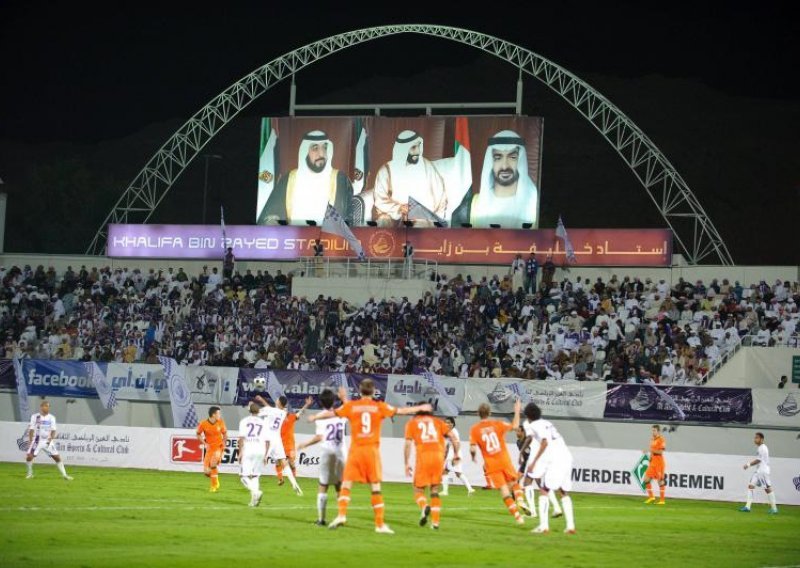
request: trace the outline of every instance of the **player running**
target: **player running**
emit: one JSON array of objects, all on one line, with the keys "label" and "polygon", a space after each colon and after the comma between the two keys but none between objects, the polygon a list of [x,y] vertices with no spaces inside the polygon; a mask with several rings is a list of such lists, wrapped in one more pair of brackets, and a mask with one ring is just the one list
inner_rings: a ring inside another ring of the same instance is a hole
[{"label": "player running", "polygon": [[746,504],[739,509],[741,512],[750,512],[753,499],[753,494],[755,487],[763,487],[767,495],[770,505],[768,512],[770,514],[777,514],[778,510],[776,502],[776,497],[770,479],[769,450],[764,442],[765,438],[762,432],[756,432],[754,442],[757,447],[757,456],[755,460],[749,461],[743,466],[745,470],[752,466],[757,466],[756,472],[754,472],[748,485],[747,499]]},{"label": "player running", "polygon": [[240,472],[240,479],[242,483],[251,493],[251,498],[249,506],[254,507],[258,506],[264,493],[260,489],[260,476],[266,463],[270,443],[267,429],[263,419],[259,417],[260,406],[252,401],[249,406],[249,416],[244,418],[240,421],[238,431],[240,435],[238,441]]},{"label": "player running", "polygon": [[561,493],[561,501],[566,522],[565,533],[575,534],[573,506],[571,498],[568,494],[571,489],[571,477],[573,458],[563,438],[552,423],[541,418],[541,409],[534,403],[529,403],[525,409],[526,418],[532,423],[529,428],[534,442],[539,443],[539,448],[535,454],[531,452],[532,457],[531,462],[525,474],[536,481],[540,488],[541,494],[539,498],[539,526],[533,529],[533,533],[549,533],[549,492],[557,490]]},{"label": "player running", "polygon": [[522,495],[522,490],[518,483],[517,473],[512,463],[504,438],[507,433],[519,427],[521,402],[517,399],[514,406],[514,416],[511,424],[503,421],[489,419],[491,411],[488,403],[482,403],[477,410],[481,420],[472,426],[470,433],[470,453],[474,462],[479,448],[483,459],[486,475],[492,487],[500,490],[504,503],[518,524],[524,524],[524,519],[520,512],[528,513]]},{"label": "player running", "polygon": [[380,452],[380,430],[382,420],[398,414],[403,415],[413,414],[421,410],[430,412],[433,408],[428,404],[402,408],[397,408],[381,401],[375,401],[373,397],[375,390],[374,382],[370,379],[363,379],[359,387],[361,399],[349,401],[347,389],[342,386],[339,390],[339,397],[344,404],[334,410],[325,410],[308,418],[311,422],[336,416],[348,419],[350,423],[352,443],[345,465],[341,490],[338,499],[338,516],[330,523],[329,528],[334,529],[347,523],[346,516],[353,482],[370,483],[372,491],[371,499],[375,520],[375,533],[395,534],[384,522],[384,503],[381,491],[382,470]]},{"label": "player running", "polygon": [[[344,440],[347,421],[343,418],[335,417],[316,420],[316,434],[309,440],[299,445],[298,449],[302,450],[315,444],[321,443],[319,478],[319,485],[317,497],[317,505],[318,517],[315,524],[319,526],[326,526],[327,491],[329,486],[333,484],[338,498],[340,493],[345,459],[345,445]],[[320,404],[324,410],[332,410],[335,400],[335,396],[332,390],[326,389],[320,393],[319,400]]]},{"label": "player running", "polygon": [[[288,464],[295,478],[297,477],[296,464],[295,424],[302,415],[305,410],[310,406],[313,401],[313,397],[307,397],[304,405],[297,413],[288,413],[281,427],[281,438],[287,458]],[[283,464],[280,463],[276,465],[276,472],[278,481],[278,485],[284,485]]]},{"label": "player running", "polygon": [[40,411],[31,415],[28,427],[29,445],[26,455],[26,462],[27,470],[26,479],[34,478],[33,467],[33,461],[40,451],[43,451],[54,460],[59,471],[65,480],[70,481],[74,478],[68,475],[55,443],[55,439],[57,431],[57,424],[56,417],[50,413],[50,404],[47,400],[40,403]]},{"label": "player running", "polygon": [[[467,490],[468,497],[475,493],[475,489],[471,485],[469,480],[463,472],[463,469],[460,452],[455,452],[455,444],[451,443],[449,436],[445,441],[445,471],[442,480],[443,489],[438,495],[447,497],[451,473],[455,474],[455,476],[463,482]],[[450,425],[452,434],[460,444],[460,436],[456,427],[455,418],[451,417],[447,417],[443,419]]]},{"label": "player running", "polygon": [[645,485],[648,497],[644,503],[649,504],[656,502],[650,481],[655,480],[658,484],[660,497],[656,505],[665,505],[665,491],[666,485],[664,452],[666,447],[665,439],[661,434],[661,428],[657,425],[653,425],[651,429],[652,433],[652,438],[650,444],[650,458],[648,467],[643,478],[643,484]]},{"label": "player running", "polygon": [[[260,395],[255,395],[255,401],[262,405],[259,415],[265,422],[270,440],[270,449],[268,457],[272,459],[276,464],[276,470],[278,465],[283,466],[285,465],[286,456],[280,434],[282,425],[287,415],[286,409],[288,401],[285,396],[279,396],[274,407],[265,399]],[[286,470],[286,474],[294,490],[298,496],[302,496],[303,492],[296,480],[291,468]],[[313,403],[313,398],[307,396],[306,403],[310,399]]]},{"label": "player running", "polygon": [[[415,449],[415,465],[413,471],[413,481],[415,500],[420,509],[421,514],[419,524],[424,527],[430,515],[432,529],[439,530],[441,504],[440,491],[445,458],[445,437],[454,447],[454,463],[460,466],[460,443],[450,424],[433,416],[429,411],[420,411],[406,424],[404,453],[405,473],[407,477],[412,477],[412,469],[410,465],[410,457],[412,445]],[[430,495],[430,506],[425,496],[426,487]]]},{"label": "player running", "polygon": [[197,437],[204,445],[205,451],[203,463],[204,469],[204,475],[210,478],[210,492],[217,492],[220,487],[218,466],[221,462],[227,439],[227,431],[225,423],[221,416],[221,410],[219,406],[211,406],[208,411],[208,418],[202,421],[198,426],[196,432]]}]

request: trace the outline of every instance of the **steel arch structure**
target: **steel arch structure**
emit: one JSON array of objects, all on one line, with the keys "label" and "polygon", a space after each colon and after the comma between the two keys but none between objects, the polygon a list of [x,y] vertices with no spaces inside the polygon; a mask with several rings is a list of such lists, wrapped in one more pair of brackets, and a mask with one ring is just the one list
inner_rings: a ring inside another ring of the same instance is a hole
[{"label": "steel arch structure", "polygon": [[332,36],[304,46],[279,57],[252,72],[227,88],[196,113],[171,136],[135,177],[105,219],[87,249],[87,254],[103,254],[107,235],[107,225],[111,223],[147,222],[180,174],[214,136],[245,107],[277,83],[317,61],[347,48],[379,38],[405,33],[412,33],[441,38],[476,48],[502,59],[551,88],[593,125],[631,169],[673,232],[679,248],[691,265],[709,261],[732,266],[733,259],[714,225],[687,184],[665,156],[631,119],[591,86],[564,68],[529,50],[498,38],[474,31],[445,26],[418,24],[404,24],[365,28]]}]

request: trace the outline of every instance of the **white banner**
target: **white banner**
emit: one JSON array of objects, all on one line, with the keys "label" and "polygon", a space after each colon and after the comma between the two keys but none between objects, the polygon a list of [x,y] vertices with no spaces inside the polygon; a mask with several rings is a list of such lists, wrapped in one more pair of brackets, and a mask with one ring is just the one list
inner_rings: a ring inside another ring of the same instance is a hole
[{"label": "white banner", "polygon": [[[71,425],[61,424],[56,442],[67,467],[74,465],[135,468],[195,472],[202,472],[202,447],[193,430]],[[744,499],[747,485],[754,470],[741,467],[746,461],[754,459],[754,455],[731,455],[666,452],[667,497],[739,502]],[[577,492],[636,495],[645,497],[632,471],[642,454],[638,451],[602,448],[573,447],[573,490]],[[771,478],[779,504],[800,505],[800,459],[777,458],[771,459]],[[381,443],[381,450],[384,481],[411,482],[404,474],[403,461],[404,440],[399,438],[384,438]],[[0,422],[0,461],[18,462],[23,469],[24,453],[17,448],[16,439],[20,436],[21,424],[13,422]],[[474,486],[486,485],[479,456],[477,464],[469,459],[468,432],[462,432],[462,452],[464,472]],[[297,453],[298,475],[302,477],[318,477],[319,444]],[[223,473],[238,474],[237,432],[229,431],[229,439],[220,469]],[[517,459],[517,451],[509,434],[507,442],[514,464]],[[756,489],[755,503],[767,503],[763,490]],[[298,433],[296,440],[298,444],[312,436]],[[266,475],[274,475],[275,471],[273,463],[266,470]]]},{"label": "white banner", "polygon": [[782,426],[796,428],[800,428],[800,392],[796,388],[790,390],[791,385],[785,389],[769,388],[752,388],[753,411],[752,422],[753,426]]},{"label": "white banner", "polygon": [[233,404],[236,392],[239,369],[234,367],[195,366],[190,365],[186,367],[186,378],[193,402],[199,404],[219,404],[228,405]]},{"label": "white banner", "polygon": [[[412,406],[423,403],[430,403],[434,408],[434,413],[439,415],[446,414],[445,410],[453,406],[440,402],[441,396],[434,387],[427,382],[424,377],[413,375],[388,375],[386,402],[398,407]],[[462,407],[465,396],[467,380],[450,377],[438,377],[439,382],[446,393],[457,407]]]},{"label": "white banner", "polygon": [[515,394],[512,385],[516,384],[520,392],[541,408],[544,417],[564,417],[603,418],[606,398],[606,384],[602,382],[564,381],[535,381],[519,379],[466,379],[467,385],[463,407],[464,411],[476,411],[481,403],[490,403],[493,413],[501,414],[513,412]]}]

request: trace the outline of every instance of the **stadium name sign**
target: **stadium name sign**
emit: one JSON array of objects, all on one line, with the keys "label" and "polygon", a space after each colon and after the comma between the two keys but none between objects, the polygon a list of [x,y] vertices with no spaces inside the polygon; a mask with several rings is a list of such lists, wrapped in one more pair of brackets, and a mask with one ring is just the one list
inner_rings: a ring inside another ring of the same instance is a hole
[{"label": "stadium name sign", "polygon": [[[326,256],[337,258],[356,257],[345,239],[328,233],[321,233],[319,227],[230,225],[226,227],[224,238],[220,225],[154,225],[110,224],[107,244],[107,256],[115,258],[220,259],[225,248],[232,247],[237,258],[243,260],[291,260],[313,254],[314,241],[321,237]],[[353,227],[353,232],[362,244],[367,258],[401,258],[403,245],[408,239],[414,247],[416,258],[451,264],[484,264],[509,266],[518,253],[527,259],[531,253],[543,260],[550,254],[558,265],[567,262],[562,239],[556,238],[554,229],[528,229],[417,228],[410,230],[393,228]],[[672,259],[672,232],[666,229],[569,229],[577,266],[669,266]]]}]

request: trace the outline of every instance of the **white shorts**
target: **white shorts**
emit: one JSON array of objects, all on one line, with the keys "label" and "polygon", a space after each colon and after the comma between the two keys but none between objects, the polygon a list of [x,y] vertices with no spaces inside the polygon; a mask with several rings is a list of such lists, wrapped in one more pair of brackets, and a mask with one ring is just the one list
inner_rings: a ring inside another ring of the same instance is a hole
[{"label": "white shorts", "polygon": [[269,454],[269,458],[270,458],[276,461],[286,459],[286,455],[282,441],[279,436],[275,439],[270,440]]},{"label": "white shorts", "polygon": [[463,474],[462,460],[459,460],[458,463],[453,463],[452,459],[448,459],[445,463],[445,471],[449,473]]},{"label": "white shorts", "polygon": [[[536,463],[535,467],[531,472],[527,474],[529,478],[537,479],[541,479],[544,475],[550,463],[551,454],[545,451]],[[535,454],[531,453],[526,463],[525,470],[526,472],[531,465],[535,457]]]},{"label": "white shorts", "polygon": [[245,451],[242,457],[240,476],[246,477],[259,476],[263,474],[264,461],[265,455],[263,451],[252,451]]},{"label": "white shorts", "polygon": [[322,453],[320,460],[319,481],[320,485],[339,485],[342,481],[343,473],[345,461],[344,456],[336,453]]},{"label": "white shorts", "polygon": [[52,441],[35,437],[34,440],[27,453],[34,456],[34,457],[38,455],[40,451],[44,451],[48,455],[52,457],[59,456],[59,453],[54,440]]},{"label": "white shorts", "polygon": [[749,484],[755,487],[768,488],[772,486],[770,477],[769,472],[762,472],[757,470],[751,477]]},{"label": "white shorts", "polygon": [[572,479],[571,479],[573,460],[571,454],[568,453],[552,457],[549,462],[542,478],[542,486],[550,490],[555,490],[560,489],[566,492],[572,491]]}]

